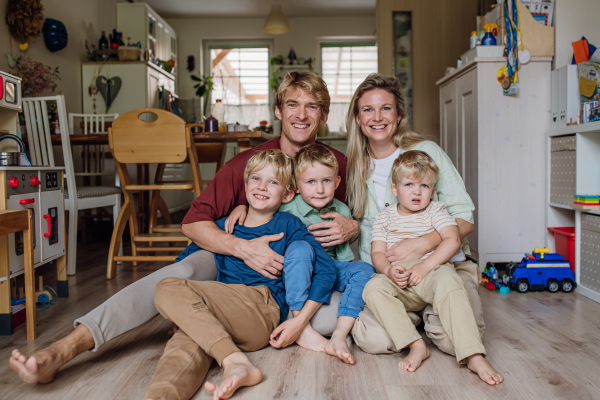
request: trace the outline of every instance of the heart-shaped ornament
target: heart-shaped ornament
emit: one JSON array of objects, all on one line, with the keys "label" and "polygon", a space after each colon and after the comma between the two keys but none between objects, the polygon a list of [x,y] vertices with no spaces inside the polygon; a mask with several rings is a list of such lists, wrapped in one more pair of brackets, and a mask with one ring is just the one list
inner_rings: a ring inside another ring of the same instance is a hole
[{"label": "heart-shaped ornament", "polygon": [[96,80],[96,85],[98,92],[100,92],[106,103],[106,108],[105,113],[109,113],[108,112],[122,85],[122,81],[120,77],[107,78],[104,76],[98,76]]}]

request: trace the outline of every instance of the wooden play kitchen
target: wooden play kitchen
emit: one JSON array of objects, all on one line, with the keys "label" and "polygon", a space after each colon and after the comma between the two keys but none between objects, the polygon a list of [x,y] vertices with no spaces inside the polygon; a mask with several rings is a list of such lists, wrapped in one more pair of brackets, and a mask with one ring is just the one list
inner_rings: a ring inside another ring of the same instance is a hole
[{"label": "wooden play kitchen", "polygon": [[[43,285],[36,294],[34,288],[35,274],[33,269],[50,262],[56,262],[58,275],[56,292],[59,297],[68,297],[68,288],[66,268],[65,243],[63,167],[53,167],[31,166],[21,154],[25,149],[17,134],[18,113],[21,109],[21,98],[20,79],[0,72],[3,88],[0,94],[0,126],[3,130],[0,142],[0,151],[8,154],[5,165],[0,166],[0,335],[12,335],[14,318],[11,297],[17,301],[17,288],[10,283],[19,276],[25,273],[25,292],[28,333],[28,340],[35,339],[35,319],[36,301],[52,300],[51,295],[44,291]],[[19,155],[15,158],[10,156],[13,152]]]}]

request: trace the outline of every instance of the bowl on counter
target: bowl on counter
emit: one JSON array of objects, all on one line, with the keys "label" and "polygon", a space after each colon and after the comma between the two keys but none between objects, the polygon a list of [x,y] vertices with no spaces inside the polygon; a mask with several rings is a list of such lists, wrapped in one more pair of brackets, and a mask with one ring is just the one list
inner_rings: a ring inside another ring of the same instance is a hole
[{"label": "bowl on counter", "polygon": [[235,125],[234,130],[236,132],[244,132],[248,131],[248,125]]}]

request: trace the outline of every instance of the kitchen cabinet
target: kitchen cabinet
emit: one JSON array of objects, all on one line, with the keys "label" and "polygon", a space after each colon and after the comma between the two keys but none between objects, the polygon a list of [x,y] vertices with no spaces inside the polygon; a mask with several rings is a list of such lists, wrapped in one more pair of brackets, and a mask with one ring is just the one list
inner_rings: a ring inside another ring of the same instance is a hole
[{"label": "kitchen cabinet", "polygon": [[544,204],[546,183],[545,174],[545,130],[549,128],[551,58],[534,58],[519,70],[518,94],[506,96],[496,78],[498,69],[506,64],[504,58],[478,58],[439,80],[440,145],[448,155],[464,181],[465,187],[475,205],[475,231],[468,236],[473,256],[483,268],[487,262],[504,262],[521,260],[523,254],[544,245],[546,237]]}]

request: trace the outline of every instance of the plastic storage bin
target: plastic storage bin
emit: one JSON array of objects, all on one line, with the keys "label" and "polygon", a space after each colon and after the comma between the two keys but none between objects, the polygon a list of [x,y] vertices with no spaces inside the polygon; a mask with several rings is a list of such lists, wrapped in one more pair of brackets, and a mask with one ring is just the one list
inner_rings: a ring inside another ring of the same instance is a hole
[{"label": "plastic storage bin", "polygon": [[547,229],[554,234],[555,242],[556,253],[561,255],[568,259],[571,268],[574,273],[575,269],[575,227],[548,227]]}]

